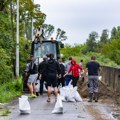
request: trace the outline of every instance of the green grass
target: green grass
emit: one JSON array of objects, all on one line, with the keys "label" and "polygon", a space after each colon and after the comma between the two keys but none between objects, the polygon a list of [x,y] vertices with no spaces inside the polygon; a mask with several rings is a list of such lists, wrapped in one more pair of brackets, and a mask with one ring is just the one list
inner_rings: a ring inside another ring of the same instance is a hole
[{"label": "green grass", "polygon": [[11,82],[8,82],[7,84],[7,82],[1,85],[0,86],[0,103],[4,103],[9,102],[15,98],[16,97],[21,95],[22,93],[22,87],[23,89],[22,84],[22,79],[20,78],[18,79],[16,79]]},{"label": "green grass", "polygon": [[7,107],[1,114],[1,116],[8,116],[11,112]]}]

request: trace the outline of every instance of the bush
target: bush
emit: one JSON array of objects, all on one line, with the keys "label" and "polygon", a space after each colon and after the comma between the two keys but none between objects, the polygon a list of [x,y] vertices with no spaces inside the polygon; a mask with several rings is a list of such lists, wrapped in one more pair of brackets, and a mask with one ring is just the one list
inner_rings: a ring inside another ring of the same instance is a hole
[{"label": "bush", "polygon": [[88,63],[91,59],[91,56],[94,55],[96,56],[96,61],[98,61],[101,65],[105,65],[115,67],[119,67],[116,63],[108,58],[107,58],[103,55],[99,53],[89,52],[88,53],[84,55],[82,54],[79,56],[75,56],[74,58],[76,59],[77,63],[80,63],[80,60],[83,59],[83,65],[85,68],[87,61]]},{"label": "bush", "polygon": [[11,82],[7,82],[1,85],[0,86],[0,103],[10,102],[12,100],[16,97],[21,95],[21,94],[23,90],[23,86],[21,85],[23,85],[22,80],[21,78],[17,79],[16,79]]},{"label": "bush", "polygon": [[0,49],[0,84],[10,81],[13,75],[12,72],[12,66],[9,65],[10,57],[8,57],[4,49]]}]

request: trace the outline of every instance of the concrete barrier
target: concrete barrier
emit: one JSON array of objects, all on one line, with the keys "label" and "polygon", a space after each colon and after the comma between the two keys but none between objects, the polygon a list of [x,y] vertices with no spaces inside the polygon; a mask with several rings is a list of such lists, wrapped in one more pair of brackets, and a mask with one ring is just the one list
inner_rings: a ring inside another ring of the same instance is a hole
[{"label": "concrete barrier", "polygon": [[102,81],[109,87],[114,91],[115,91],[115,92],[120,94],[120,68],[116,68],[107,66],[101,66],[101,73],[100,73],[102,77]]}]

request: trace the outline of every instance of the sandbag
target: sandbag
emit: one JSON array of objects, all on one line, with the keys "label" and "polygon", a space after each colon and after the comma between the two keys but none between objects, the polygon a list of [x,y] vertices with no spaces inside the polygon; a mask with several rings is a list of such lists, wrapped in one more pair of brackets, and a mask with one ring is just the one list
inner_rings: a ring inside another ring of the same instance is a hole
[{"label": "sandbag", "polygon": [[74,90],[72,85],[71,84],[62,88],[60,88],[60,95],[62,99],[63,102],[75,102],[74,95]]},{"label": "sandbag", "polygon": [[36,82],[36,92],[40,92],[40,81],[38,79]]},{"label": "sandbag", "polygon": [[62,101],[67,102],[82,102],[82,99],[77,90],[77,87],[72,88],[74,87],[71,85],[70,85],[62,88],[60,88],[60,94]]},{"label": "sandbag", "polygon": [[64,102],[66,102],[66,89],[67,88],[63,87],[59,89],[60,93],[61,100]]},{"label": "sandbag", "polygon": [[45,87],[47,87],[47,83],[45,82],[44,81],[43,87],[43,91],[46,92],[47,92],[47,88]]},{"label": "sandbag", "polygon": [[52,112],[52,114],[63,114],[63,106],[62,101],[60,96],[58,94],[57,101],[54,108]]},{"label": "sandbag", "polygon": [[76,102],[74,98],[75,92],[75,90],[71,87],[69,87],[68,91],[67,89],[66,97],[65,97],[67,102]]},{"label": "sandbag", "polygon": [[102,80],[102,76],[98,76],[98,80],[101,81]]},{"label": "sandbag", "polygon": [[[36,83],[36,92],[40,92],[40,80],[37,80]],[[48,83],[44,82],[43,87],[43,91],[46,92],[47,92],[46,85]]]},{"label": "sandbag", "polygon": [[19,109],[21,114],[27,114],[31,113],[31,110],[30,105],[28,100],[28,96],[22,95],[20,99],[19,97]]},{"label": "sandbag", "polygon": [[77,102],[82,102],[83,101],[79,93],[77,92],[79,91],[75,91],[74,98],[76,101]]}]

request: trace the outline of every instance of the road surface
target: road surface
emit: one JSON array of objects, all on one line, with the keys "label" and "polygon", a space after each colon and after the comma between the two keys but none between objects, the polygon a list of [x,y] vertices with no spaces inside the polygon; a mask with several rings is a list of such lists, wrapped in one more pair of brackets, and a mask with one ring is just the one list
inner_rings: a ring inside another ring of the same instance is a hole
[{"label": "road surface", "polygon": [[[29,99],[29,100],[31,107],[31,114],[23,115],[21,115],[17,104],[15,108],[7,119],[0,119],[1,120],[120,120],[120,109],[118,114],[113,111],[112,104],[107,105],[109,104],[103,103],[100,99],[98,103],[93,102],[91,103],[87,102],[87,99],[84,99],[83,102],[74,102],[76,103],[70,102],[63,102],[63,106],[64,112],[63,114],[53,114],[51,113],[54,108],[55,104],[55,99],[53,95],[50,103],[46,103],[47,97],[46,93],[45,95],[39,97],[34,99]],[[116,118],[112,117],[114,116],[118,116]]]}]

